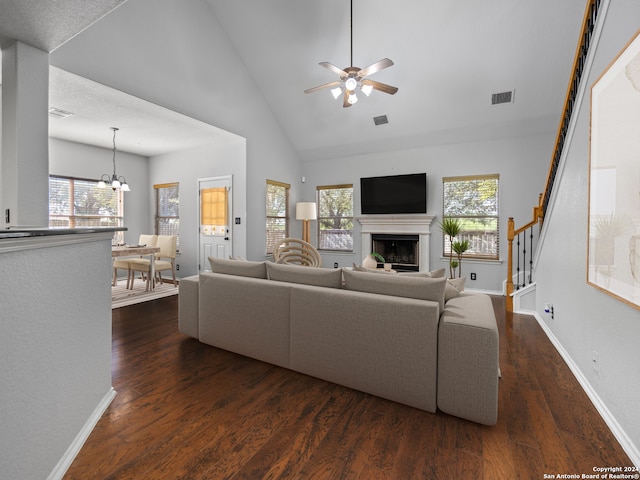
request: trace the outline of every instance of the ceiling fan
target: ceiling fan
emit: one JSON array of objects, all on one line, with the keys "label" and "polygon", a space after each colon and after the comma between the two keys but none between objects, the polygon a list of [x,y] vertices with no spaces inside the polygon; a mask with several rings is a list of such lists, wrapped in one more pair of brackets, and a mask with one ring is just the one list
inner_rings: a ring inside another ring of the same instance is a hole
[{"label": "ceiling fan", "polygon": [[353,66],[353,0],[350,3],[351,9],[350,14],[351,18],[350,33],[350,60],[351,66],[341,69],[328,62],[320,62],[319,65],[331,71],[339,76],[340,80],[328,83],[305,90],[305,93],[311,93],[321,89],[334,87],[330,90],[336,100],[344,91],[343,107],[349,107],[358,101],[356,93],[358,89],[368,97],[374,89],[392,95],[398,91],[397,87],[392,86],[365,78],[373,74],[394,64],[390,59],[385,58],[366,67],[361,69]]}]

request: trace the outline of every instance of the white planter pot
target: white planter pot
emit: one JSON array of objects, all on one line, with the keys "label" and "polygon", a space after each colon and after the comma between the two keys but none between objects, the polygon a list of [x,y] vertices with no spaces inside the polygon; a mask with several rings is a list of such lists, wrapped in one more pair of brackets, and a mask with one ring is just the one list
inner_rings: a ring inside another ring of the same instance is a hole
[{"label": "white planter pot", "polygon": [[372,269],[376,269],[377,267],[377,261],[373,255],[369,254],[363,260],[362,264],[363,268]]}]

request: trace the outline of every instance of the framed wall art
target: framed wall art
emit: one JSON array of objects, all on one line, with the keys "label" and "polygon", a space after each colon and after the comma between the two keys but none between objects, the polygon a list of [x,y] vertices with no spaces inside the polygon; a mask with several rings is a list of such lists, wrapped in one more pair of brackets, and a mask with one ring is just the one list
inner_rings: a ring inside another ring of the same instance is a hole
[{"label": "framed wall art", "polygon": [[591,88],[591,121],[589,179],[589,222],[587,283],[640,310],[640,30],[613,61]]}]

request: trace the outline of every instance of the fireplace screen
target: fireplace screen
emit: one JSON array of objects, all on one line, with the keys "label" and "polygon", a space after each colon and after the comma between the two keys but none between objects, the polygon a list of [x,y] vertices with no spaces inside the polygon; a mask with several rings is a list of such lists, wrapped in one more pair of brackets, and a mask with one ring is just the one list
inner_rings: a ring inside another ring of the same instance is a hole
[{"label": "fireplace screen", "polygon": [[419,271],[419,235],[376,234],[372,234],[372,251],[381,254],[385,259],[386,263],[391,263],[393,268],[397,270],[408,270]]}]

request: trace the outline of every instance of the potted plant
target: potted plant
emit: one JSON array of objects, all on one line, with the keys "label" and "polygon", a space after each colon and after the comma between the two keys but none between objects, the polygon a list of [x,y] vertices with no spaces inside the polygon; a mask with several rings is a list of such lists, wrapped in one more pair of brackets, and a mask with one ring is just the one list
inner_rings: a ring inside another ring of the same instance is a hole
[{"label": "potted plant", "polygon": [[[462,256],[469,248],[469,244],[468,240],[455,240],[462,229],[461,220],[449,217],[444,217],[440,225],[441,230],[448,238],[450,245],[449,258],[450,278],[455,278],[456,269],[458,269],[458,277],[461,277],[461,266]],[[456,259],[453,258],[454,252],[456,255]]]}]

